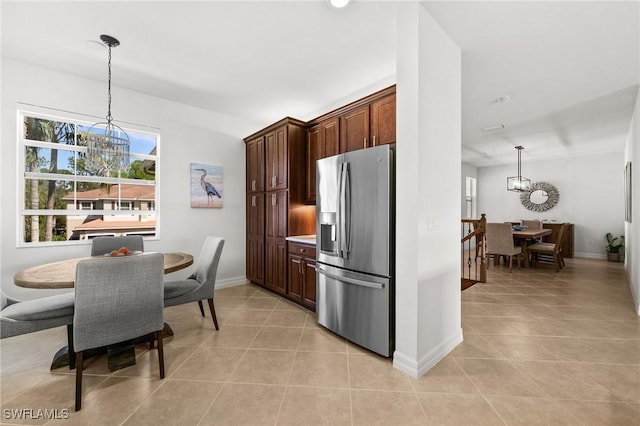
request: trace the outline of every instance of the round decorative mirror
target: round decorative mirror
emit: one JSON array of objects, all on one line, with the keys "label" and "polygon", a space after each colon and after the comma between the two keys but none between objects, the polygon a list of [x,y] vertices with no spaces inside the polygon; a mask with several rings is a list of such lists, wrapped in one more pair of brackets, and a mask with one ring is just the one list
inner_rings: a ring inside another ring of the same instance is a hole
[{"label": "round decorative mirror", "polygon": [[551,209],[559,202],[559,193],[557,189],[554,185],[544,182],[536,182],[532,184],[529,192],[524,192],[520,194],[521,202],[524,207],[532,211],[539,212],[543,212]]}]

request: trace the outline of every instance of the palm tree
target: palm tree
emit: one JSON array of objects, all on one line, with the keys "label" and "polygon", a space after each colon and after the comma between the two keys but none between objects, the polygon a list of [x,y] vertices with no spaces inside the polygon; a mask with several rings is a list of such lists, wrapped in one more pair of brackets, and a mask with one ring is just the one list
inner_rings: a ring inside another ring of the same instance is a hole
[{"label": "palm tree", "polygon": [[[52,142],[56,143],[73,141],[75,133],[73,124],[41,119],[26,117],[24,125],[25,137],[32,140]],[[26,163],[28,164],[30,172],[38,172],[38,167],[41,162],[37,147],[27,147],[26,154]],[[39,208],[39,201],[38,180],[30,179],[30,207],[35,210]],[[50,179],[47,183],[47,192],[46,209],[55,209],[56,186],[56,182]],[[45,230],[44,241],[53,241],[54,216],[46,215]],[[36,242],[40,240],[39,216],[31,216],[31,241]],[[57,154],[57,150],[52,148],[48,171],[46,172],[53,173],[58,173]]]}]

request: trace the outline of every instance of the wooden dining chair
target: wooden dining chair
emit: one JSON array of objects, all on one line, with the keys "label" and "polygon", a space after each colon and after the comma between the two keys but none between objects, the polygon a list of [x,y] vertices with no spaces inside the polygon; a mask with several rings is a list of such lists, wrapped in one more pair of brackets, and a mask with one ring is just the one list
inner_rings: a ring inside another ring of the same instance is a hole
[{"label": "wooden dining chair", "polygon": [[525,219],[521,220],[521,225],[527,227],[527,229],[542,229],[543,225],[541,221],[539,220],[523,220]]},{"label": "wooden dining chair", "polygon": [[528,251],[531,256],[531,260],[535,263],[547,260],[554,264],[558,273],[565,265],[562,249],[565,234],[569,225],[567,223],[563,223],[558,231],[557,238],[555,243],[550,243],[542,242],[533,244],[528,246]]},{"label": "wooden dining chair", "polygon": [[80,411],[82,400],[82,376],[84,351],[124,342],[140,337],[153,335],[157,341],[160,377],[164,378],[164,358],[162,336],[164,325],[163,281],[164,263],[163,253],[147,253],[132,256],[114,257],[82,260],[77,264],[75,286],[75,310],[73,322],[73,341],[76,358],[76,378],[75,409]]},{"label": "wooden dining chair", "polygon": [[[522,247],[514,245],[514,242],[512,224],[508,223],[487,223],[486,228],[486,232],[487,256],[493,256],[496,265],[498,262],[499,256],[507,256],[509,259],[509,272],[512,272],[513,261],[513,257],[516,257],[519,269],[521,265]],[[487,267],[489,267],[489,262],[487,262]]]}]

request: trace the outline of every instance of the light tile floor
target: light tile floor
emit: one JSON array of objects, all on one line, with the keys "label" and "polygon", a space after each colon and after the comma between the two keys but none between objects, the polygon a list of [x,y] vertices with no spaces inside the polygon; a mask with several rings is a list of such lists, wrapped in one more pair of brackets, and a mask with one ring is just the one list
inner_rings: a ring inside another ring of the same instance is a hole
[{"label": "light tile floor", "polygon": [[[488,284],[478,284],[462,293],[462,324],[465,341],[418,381],[393,368],[389,360],[375,356],[317,326],[313,314],[252,285],[217,290],[215,301],[221,328],[216,333],[209,316],[202,318],[195,303],[166,309],[166,318],[176,335],[165,340],[166,380],[158,380],[157,352],[138,348],[137,365],[109,374],[104,357],[89,360],[84,376],[83,410],[73,413],[74,375],[69,369],[47,370],[52,354],[67,341],[64,327],[1,341],[1,373],[2,423],[7,424],[122,425],[500,425],[640,425],[640,319],[634,310],[621,263],[569,258],[566,269],[557,274],[551,265],[509,272],[503,267],[490,267]],[[69,419],[8,420],[9,409],[56,409],[68,409]]]}]

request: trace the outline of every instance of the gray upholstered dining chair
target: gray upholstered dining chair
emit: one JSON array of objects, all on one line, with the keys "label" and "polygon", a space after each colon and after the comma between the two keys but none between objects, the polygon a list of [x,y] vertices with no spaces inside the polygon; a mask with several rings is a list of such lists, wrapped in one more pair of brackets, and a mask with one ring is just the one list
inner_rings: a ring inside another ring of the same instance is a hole
[{"label": "gray upholstered dining chair", "polygon": [[132,251],[144,251],[144,244],[143,237],[138,235],[133,235],[129,236],[123,236],[115,237],[109,236],[97,237],[92,240],[91,256],[97,256],[106,254],[114,250],[118,250],[122,247],[125,247]]},{"label": "gray upholstered dining chair", "polygon": [[132,256],[84,260],[79,262],[76,270],[75,293],[75,310],[73,322],[73,343],[76,356],[76,384],[75,405],[76,411],[81,410],[82,388],[83,354],[85,350],[102,347],[123,342],[143,336],[153,335],[158,342],[158,353],[160,372],[160,379],[164,378],[164,358],[162,337],[161,333],[164,327],[163,279],[164,267],[164,256],[160,253],[147,253]]},{"label": "gray upholstered dining chair", "polygon": [[194,273],[185,280],[173,281],[164,282],[164,303],[166,307],[192,302],[198,302],[200,309],[201,315],[204,316],[204,309],[202,303],[205,298],[208,302],[214,325],[216,330],[219,330],[217,319],[214,306],[214,291],[218,264],[224,244],[224,239],[219,237],[209,236],[205,239],[196,263],[196,269]]},{"label": "gray upholstered dining chair", "polygon": [[26,301],[19,301],[6,296],[4,292],[1,292],[0,329],[0,336],[2,339],[18,335],[25,334],[66,325],[69,326],[73,323],[74,305],[74,294],[73,292]]},{"label": "gray upholstered dining chair", "polygon": [[[514,255],[517,259],[519,269],[520,267],[520,258],[522,255],[522,247],[514,245],[512,224],[508,223],[487,223],[486,233],[487,253],[488,256],[494,256],[494,262],[497,264],[499,256],[509,256],[509,272],[512,272],[513,259]],[[487,267],[489,266],[489,262],[487,262]]]}]

